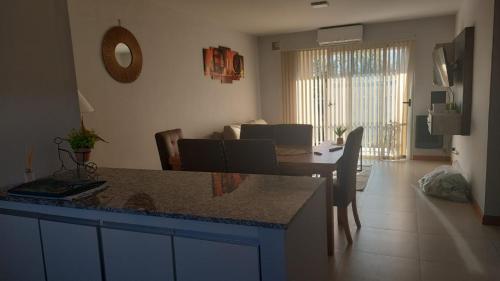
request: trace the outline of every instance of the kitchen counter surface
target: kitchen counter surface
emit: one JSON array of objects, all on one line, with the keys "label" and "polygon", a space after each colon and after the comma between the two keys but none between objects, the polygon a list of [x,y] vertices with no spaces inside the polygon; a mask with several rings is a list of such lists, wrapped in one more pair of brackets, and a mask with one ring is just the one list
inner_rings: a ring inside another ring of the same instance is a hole
[{"label": "kitchen counter surface", "polygon": [[106,180],[108,187],[86,198],[69,201],[11,196],[5,193],[0,193],[0,200],[94,210],[196,220],[224,223],[286,229],[304,205],[324,183],[323,179],[307,177],[298,177],[263,175],[169,171],[99,168],[99,180]]}]

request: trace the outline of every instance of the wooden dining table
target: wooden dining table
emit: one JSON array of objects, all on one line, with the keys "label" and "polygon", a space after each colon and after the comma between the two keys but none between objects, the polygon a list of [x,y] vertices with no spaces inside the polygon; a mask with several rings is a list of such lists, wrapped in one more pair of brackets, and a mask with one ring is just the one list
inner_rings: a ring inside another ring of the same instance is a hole
[{"label": "wooden dining table", "polygon": [[[317,174],[326,179],[326,197],[327,239],[328,255],[332,256],[334,251],[333,232],[333,173],[337,168],[338,162],[343,154],[343,149],[338,150],[331,152],[328,150],[338,146],[329,141],[313,147],[295,146],[277,146],[277,158],[281,174],[304,176],[309,176]],[[320,152],[316,155],[314,152]]]}]

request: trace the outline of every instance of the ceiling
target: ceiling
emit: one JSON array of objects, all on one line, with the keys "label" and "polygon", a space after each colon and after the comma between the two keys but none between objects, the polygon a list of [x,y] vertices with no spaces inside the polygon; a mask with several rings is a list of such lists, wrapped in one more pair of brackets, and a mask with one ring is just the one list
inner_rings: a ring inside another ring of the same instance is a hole
[{"label": "ceiling", "polygon": [[201,19],[207,20],[219,25],[223,25],[230,29],[252,34],[259,35],[286,33],[315,29],[320,27],[359,23],[366,23],[381,22],[443,15],[456,14],[463,0],[329,0],[330,6],[326,8],[316,9],[311,8],[309,3],[318,0],[169,0],[170,7]]}]

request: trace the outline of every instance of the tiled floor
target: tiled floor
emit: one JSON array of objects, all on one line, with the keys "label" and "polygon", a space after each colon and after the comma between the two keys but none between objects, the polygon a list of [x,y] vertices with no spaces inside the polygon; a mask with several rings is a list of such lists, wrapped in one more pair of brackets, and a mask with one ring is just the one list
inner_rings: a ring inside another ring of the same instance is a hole
[{"label": "tiled floor", "polygon": [[349,248],[343,232],[339,230],[336,224],[335,235],[335,258],[331,260],[331,275],[333,280],[358,281],[366,280],[403,281],[423,280],[427,281],[500,280],[500,228],[481,225],[471,205],[451,202],[427,197],[416,188],[418,178],[441,164],[432,162],[414,161],[403,162],[379,162],[374,164],[368,185],[364,192],[358,192],[358,202],[362,226],[358,232],[350,211],[350,222],[354,243]]}]

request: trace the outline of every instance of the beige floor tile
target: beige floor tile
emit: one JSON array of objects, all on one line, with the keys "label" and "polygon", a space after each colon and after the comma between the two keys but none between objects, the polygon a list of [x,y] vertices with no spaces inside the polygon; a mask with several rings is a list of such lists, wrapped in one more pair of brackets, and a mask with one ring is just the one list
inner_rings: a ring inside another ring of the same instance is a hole
[{"label": "beige floor tile", "polygon": [[500,240],[493,240],[492,242],[497,252],[497,255],[500,256]]},{"label": "beige floor tile", "polygon": [[481,266],[476,268],[468,266],[458,267],[454,264],[438,262],[421,261],[421,280],[424,281],[496,281],[500,280],[500,272],[498,268],[489,266],[487,267]]},{"label": "beige floor tile", "polygon": [[346,251],[341,255],[342,261],[337,269],[338,275],[342,276],[349,279],[365,279],[388,280],[411,281],[415,281],[419,280],[419,263],[417,259],[406,259],[353,251]]},{"label": "beige floor tile", "polygon": [[353,276],[341,274],[336,274],[332,279],[332,280],[339,281],[384,281],[386,280],[381,280],[373,277],[369,277],[369,278]]},{"label": "beige floor tile", "polygon": [[416,212],[416,203],[414,198],[400,197],[390,197],[382,195],[366,194],[363,198],[362,205],[363,209],[370,210],[374,210],[380,212],[390,212],[394,211],[401,212]]},{"label": "beige floor tile", "polygon": [[375,254],[406,258],[418,258],[419,254],[418,245],[418,236],[413,233],[397,231],[377,229],[373,228],[363,227],[358,231],[352,231],[353,244],[349,246],[347,242],[343,231],[339,231],[338,226],[336,226],[335,233],[335,246],[338,251],[347,251],[351,250],[356,251]]},{"label": "beige floor tile", "polygon": [[500,230],[496,227],[482,225],[478,219],[474,218],[463,218],[451,216],[435,216],[431,215],[425,216],[418,213],[418,232],[424,234],[434,234],[455,236],[459,236],[472,239],[495,239],[500,237]]},{"label": "beige floor tile", "polygon": [[395,197],[396,198],[415,198],[416,196],[415,188],[405,183],[397,183],[387,184],[387,186],[380,187],[381,183],[377,183],[373,183],[374,186],[379,185],[378,187],[371,188],[372,183],[369,184],[363,193],[370,195],[377,195],[391,198]]},{"label": "beige floor tile", "polygon": [[435,216],[456,217],[477,220],[475,221],[480,221],[479,220],[471,204],[467,203],[462,203],[452,202],[442,199],[431,197],[426,195],[420,191],[419,191],[417,195],[416,206],[417,204],[417,212],[422,215],[429,216]]},{"label": "beige floor tile", "polygon": [[500,265],[500,259],[491,240],[483,239],[470,239],[458,236],[434,235],[426,235],[424,234],[419,236],[420,260],[439,262],[453,263],[459,266],[466,265],[474,267],[477,267],[481,265]]},{"label": "beige floor tile", "polygon": [[367,227],[383,229],[410,232],[417,232],[418,229],[417,224],[417,218],[416,213],[406,212],[399,212],[395,211],[391,212],[379,212],[375,210],[371,209],[360,209],[360,217],[362,225]]},{"label": "beige floor tile", "polygon": [[417,208],[418,228],[420,233],[427,234],[453,235],[471,238],[500,239],[500,227],[482,225],[470,204],[466,204],[450,202],[439,199],[425,198],[419,198],[417,201]]},{"label": "beige floor tile", "polygon": [[500,227],[482,226],[470,204],[456,203],[425,196],[417,187],[418,179],[443,163],[421,161],[405,161],[401,162],[379,162],[373,165],[371,177],[364,192],[357,192],[358,208],[361,220],[362,228],[356,229],[351,209],[349,208],[349,221],[354,244],[348,246],[343,230],[339,228],[335,221],[335,242],[336,256],[331,265],[331,279],[336,280],[356,281],[431,280],[447,281],[484,280],[500,281]]}]

